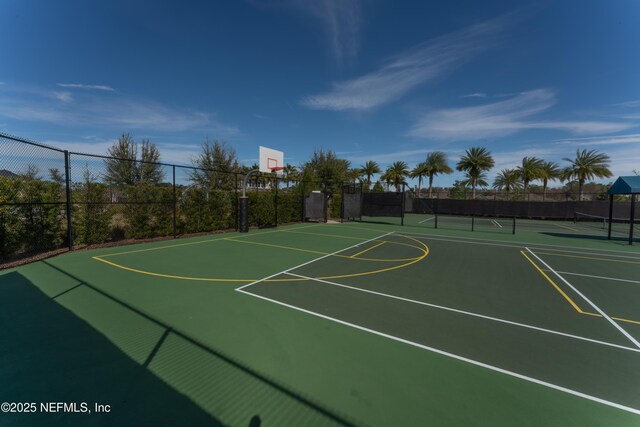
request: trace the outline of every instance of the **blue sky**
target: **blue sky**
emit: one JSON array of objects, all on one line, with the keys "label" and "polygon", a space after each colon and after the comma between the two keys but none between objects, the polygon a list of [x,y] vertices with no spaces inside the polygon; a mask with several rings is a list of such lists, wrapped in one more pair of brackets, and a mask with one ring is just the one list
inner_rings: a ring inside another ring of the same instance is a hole
[{"label": "blue sky", "polygon": [[[479,145],[489,148],[497,162],[490,179],[502,168],[516,166],[526,154],[557,161],[575,155],[576,149],[596,149],[610,154],[615,175],[627,175],[640,166],[640,1],[572,0],[524,2],[502,1],[452,1],[440,2],[373,0],[301,0],[189,2],[114,0],[108,2],[3,0],[0,5],[3,24],[0,28],[0,130],[72,150],[102,154],[122,132],[131,132],[136,139],[149,138],[160,147],[164,162],[188,163],[205,138],[227,140],[247,165],[256,161],[259,144],[284,150],[287,161],[298,166],[317,148],[331,149],[357,166],[370,159],[384,166],[399,159],[413,166],[434,150],[446,151],[453,165],[466,148]],[[462,176],[458,173],[437,179],[436,185],[448,185]]]}]

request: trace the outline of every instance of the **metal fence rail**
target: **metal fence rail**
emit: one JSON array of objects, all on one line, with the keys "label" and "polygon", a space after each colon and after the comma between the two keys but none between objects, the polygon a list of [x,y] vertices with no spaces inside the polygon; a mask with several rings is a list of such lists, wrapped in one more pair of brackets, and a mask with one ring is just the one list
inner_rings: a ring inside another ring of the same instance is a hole
[{"label": "metal fence rail", "polygon": [[[117,158],[101,155],[71,152],[13,136],[0,133],[0,269],[24,260],[36,259],[53,253],[91,245],[115,244],[144,239],[168,238],[201,233],[238,229],[238,193],[244,177],[241,172],[212,170],[191,166]],[[269,227],[284,223],[303,221],[304,183],[274,176],[260,175],[250,181],[248,191],[250,210],[249,225],[253,227]]]}]

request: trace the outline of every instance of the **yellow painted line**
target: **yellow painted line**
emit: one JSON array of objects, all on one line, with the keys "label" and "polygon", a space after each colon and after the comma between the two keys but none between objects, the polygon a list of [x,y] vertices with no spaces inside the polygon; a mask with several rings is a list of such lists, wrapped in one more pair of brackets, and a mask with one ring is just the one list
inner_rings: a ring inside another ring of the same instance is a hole
[{"label": "yellow painted line", "polygon": [[[543,269],[539,268],[527,255],[524,251],[520,251],[529,261],[554,287],[576,310],[580,314],[592,316],[597,317],[602,317],[601,314],[584,311],[567,296],[567,294],[562,291],[548,276]],[[633,320],[616,317],[611,317],[611,319],[618,321],[631,323],[640,325],[640,321]]]},{"label": "yellow painted line", "polygon": [[626,322],[634,324],[640,325],[640,321],[638,321],[626,319],[614,317],[610,317],[613,319],[619,321]]},{"label": "yellow painted line", "polygon": [[[223,237],[205,240],[194,242],[189,242],[162,246],[122,252],[100,255],[100,257],[106,257],[122,255],[152,251],[164,249],[194,245],[206,243],[211,243],[217,241],[226,239],[227,237]],[[259,234],[270,234],[278,231],[267,231]],[[246,236],[238,236],[238,238]],[[245,235],[248,236],[255,236],[253,235]]]},{"label": "yellow painted line", "polygon": [[[282,230],[282,232],[296,234],[302,234],[306,235],[326,237],[347,239],[354,240],[367,241],[371,239],[370,237],[357,237],[336,235],[332,234],[328,234],[309,232],[300,232],[288,230]],[[423,249],[418,246],[412,245],[405,243],[386,240],[384,242],[397,245],[405,246],[421,250]],[[378,230],[379,233],[382,230]]]},{"label": "yellow painted line", "polygon": [[[224,237],[210,239],[193,242],[179,243],[175,244],[156,247],[134,250],[115,253],[101,255],[98,257],[106,257],[136,253],[159,250],[163,249],[167,249],[175,247],[180,247],[201,244],[205,243],[209,243],[221,240],[226,239],[229,233],[222,233]],[[237,238],[252,237],[262,235],[270,234],[280,232],[285,230],[273,230],[251,234],[243,234],[236,237]],[[296,229],[310,228],[319,226],[316,224],[300,227]]]},{"label": "yellow painted line", "polygon": [[[422,248],[419,249],[424,253],[421,256],[409,262],[391,267],[375,270],[357,273],[316,277],[307,279],[303,278],[271,279],[265,280],[265,282],[281,282],[304,281],[311,279],[317,279],[326,280],[353,277],[376,274],[382,273],[409,266],[422,260],[429,254],[429,248],[422,242],[408,236],[402,236],[418,243]],[[240,282],[247,283],[255,281],[259,279],[234,279],[212,278],[202,278],[164,274],[145,271],[128,267],[102,259],[96,255],[93,259],[121,269],[137,273],[159,277],[192,281],[221,282]]]},{"label": "yellow painted line", "polygon": [[301,232],[293,230],[282,230],[282,232],[286,233],[299,234],[310,235],[326,237],[337,238],[354,240],[358,240],[363,241],[368,240],[371,238],[366,238],[351,236],[346,236],[330,234],[321,233],[307,232]]},{"label": "yellow painted line", "polygon": [[576,232],[580,232],[580,230],[567,226],[555,223],[552,224],[555,225],[555,226],[571,230]]},{"label": "yellow painted line", "polygon": [[587,256],[575,255],[556,253],[536,252],[539,254],[555,256],[575,258],[586,259],[613,262],[625,263],[636,264],[640,264],[640,261],[636,261],[622,260],[606,258],[598,257],[591,257]]},{"label": "yellow painted line", "polygon": [[371,247],[349,257],[352,258],[352,259],[357,257],[362,254],[367,252],[382,245],[386,243],[387,242],[383,241]]},{"label": "yellow painted line", "polygon": [[389,228],[385,229],[382,228],[378,229],[361,226],[356,226],[348,224],[341,224],[338,226],[342,227],[360,230],[365,230],[378,232],[383,232],[387,230]]},{"label": "yellow painted line", "polygon": [[[353,259],[361,261],[395,262],[399,262],[410,261],[414,260],[418,257],[408,258],[389,259],[367,258],[354,258],[349,256],[337,254],[332,254],[325,252],[299,248],[273,244],[258,242],[242,240],[237,240],[233,238],[226,238],[225,240],[234,242],[257,245],[284,249],[305,252],[313,253],[323,255],[330,255],[336,257]],[[382,241],[378,246],[381,244],[386,243],[386,241]],[[410,246],[420,250],[422,249],[412,246]]]},{"label": "yellow painted line", "polygon": [[251,280],[239,279],[227,279],[205,278],[188,277],[150,272],[136,269],[128,267],[109,261],[103,259],[97,256],[94,256],[93,259],[97,260],[115,267],[129,271],[137,273],[159,277],[187,280],[196,281],[224,282],[251,282]]},{"label": "yellow painted line", "polygon": [[552,284],[555,289],[570,303],[577,312],[584,313],[577,304],[547,275],[536,263],[535,264],[524,251],[520,251],[523,256],[529,261],[548,282]]},{"label": "yellow painted line", "polygon": [[588,315],[596,317],[603,317],[600,314],[596,313],[581,311],[580,314]]},{"label": "yellow painted line", "polygon": [[329,253],[319,251],[300,248],[297,248],[280,245],[271,244],[259,242],[245,241],[241,240],[237,240],[233,238],[226,238],[224,239],[231,242],[235,242],[249,244],[264,246],[277,248],[291,250],[316,254],[323,255],[329,255]]}]

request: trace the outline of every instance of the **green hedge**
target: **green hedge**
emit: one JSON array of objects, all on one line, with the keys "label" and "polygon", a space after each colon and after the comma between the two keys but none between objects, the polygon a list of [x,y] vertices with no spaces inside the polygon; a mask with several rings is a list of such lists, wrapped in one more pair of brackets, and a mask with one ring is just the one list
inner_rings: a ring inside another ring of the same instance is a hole
[{"label": "green hedge", "polygon": [[[66,233],[65,208],[64,204],[59,204],[64,198],[63,189],[59,183],[30,178],[8,178],[0,177],[0,258],[5,259],[24,253],[33,253],[46,251],[59,248],[64,245]],[[19,205],[2,205],[2,203],[23,203]]]},{"label": "green hedge", "polygon": [[329,202],[330,203],[329,210],[329,216],[330,218],[339,219],[341,215],[341,211],[342,195],[340,194],[333,194],[333,195]]},{"label": "green hedge", "polygon": [[[133,186],[114,187],[94,180],[87,172],[83,181],[74,183],[72,187],[72,211],[74,244],[97,244],[126,239],[142,239],[173,235],[174,191],[171,185],[140,184]],[[43,252],[67,245],[65,191],[63,184],[39,179],[0,178],[0,258],[4,260],[24,253]],[[236,225],[237,199],[238,194],[234,191],[224,190],[207,191],[193,187],[177,187],[176,192],[176,234],[185,234],[234,229]],[[254,227],[266,227],[275,225],[275,191],[249,192],[249,226]],[[278,223],[300,222],[302,213],[301,189],[293,188],[278,191]],[[28,204],[16,206],[1,205],[9,202],[57,202],[57,204]]]}]

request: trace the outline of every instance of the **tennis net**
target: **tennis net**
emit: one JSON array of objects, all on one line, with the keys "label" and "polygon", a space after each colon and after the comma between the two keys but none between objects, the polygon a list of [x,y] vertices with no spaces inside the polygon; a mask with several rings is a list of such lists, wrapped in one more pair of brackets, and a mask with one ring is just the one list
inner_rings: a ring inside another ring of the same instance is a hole
[{"label": "tennis net", "polygon": [[[581,224],[595,226],[599,228],[607,229],[609,222],[609,217],[595,215],[579,212],[575,212],[574,219],[574,224]],[[632,222],[630,218],[611,218],[611,225],[618,224],[624,224],[628,225]],[[636,218],[634,221],[634,229],[637,229],[640,224],[640,219]]]}]

